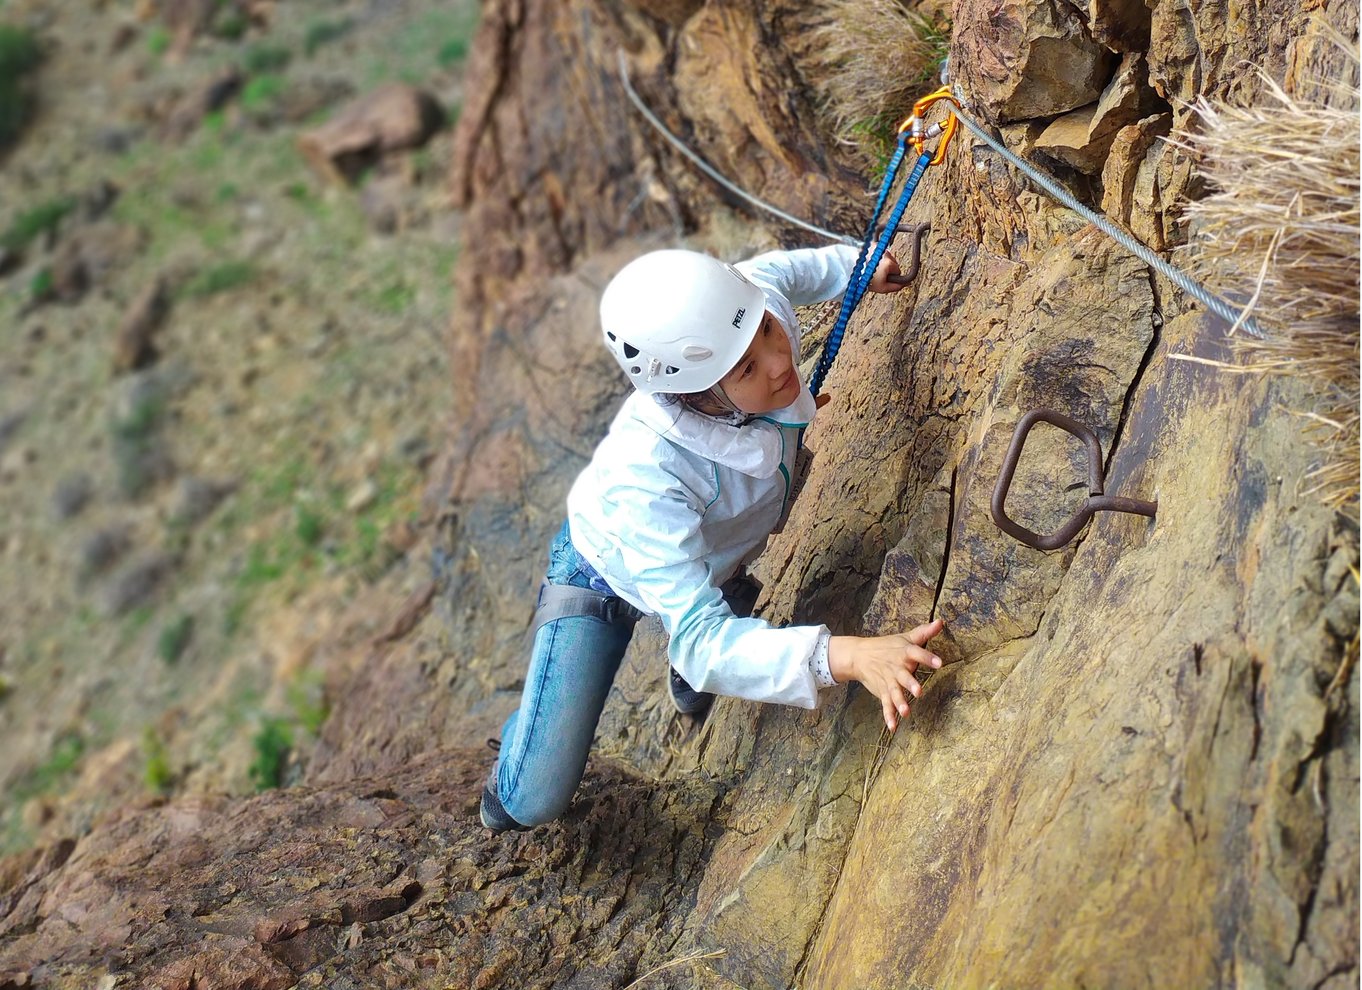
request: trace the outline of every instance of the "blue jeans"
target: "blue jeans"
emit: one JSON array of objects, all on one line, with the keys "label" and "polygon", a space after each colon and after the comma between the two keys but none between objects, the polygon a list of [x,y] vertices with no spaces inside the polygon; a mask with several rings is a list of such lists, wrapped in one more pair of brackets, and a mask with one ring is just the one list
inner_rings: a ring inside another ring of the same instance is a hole
[{"label": "blue jeans", "polygon": [[[590,746],[609,691],[633,633],[634,622],[608,622],[593,616],[571,616],[545,622],[535,635],[520,707],[503,725],[499,759],[494,771],[498,796],[507,813],[522,825],[532,826],[556,819],[567,809],[584,773]],[[551,584],[568,585],[613,594],[609,587],[573,547],[566,523],[551,543],[546,581]]]}]

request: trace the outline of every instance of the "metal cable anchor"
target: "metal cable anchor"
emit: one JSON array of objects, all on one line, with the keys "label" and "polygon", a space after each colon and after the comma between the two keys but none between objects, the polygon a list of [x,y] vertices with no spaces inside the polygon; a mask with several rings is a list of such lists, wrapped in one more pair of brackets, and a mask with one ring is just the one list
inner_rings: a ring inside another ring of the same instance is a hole
[{"label": "metal cable anchor", "polygon": [[[1052,410],[1040,409],[1026,413],[1018,422],[991,500],[991,516],[997,527],[1023,544],[1042,550],[1057,549],[1069,543],[1097,511],[1118,511],[1155,518],[1158,503],[1104,494],[1104,473],[1101,447],[1095,432],[1078,421]],[[1029,431],[1037,422],[1044,422],[1062,429],[1084,442],[1088,454],[1089,498],[1073,518],[1053,534],[1042,536],[1024,528],[1008,517],[1005,511],[1005,501]]]}]

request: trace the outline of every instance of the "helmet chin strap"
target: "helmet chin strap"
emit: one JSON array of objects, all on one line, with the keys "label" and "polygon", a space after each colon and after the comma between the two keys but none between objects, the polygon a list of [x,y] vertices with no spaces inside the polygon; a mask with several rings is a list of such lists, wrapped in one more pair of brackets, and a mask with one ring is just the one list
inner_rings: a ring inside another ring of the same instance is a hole
[{"label": "helmet chin strap", "polygon": [[706,393],[730,416],[744,416],[748,415],[733,403],[729,398],[720,383],[715,383]]}]

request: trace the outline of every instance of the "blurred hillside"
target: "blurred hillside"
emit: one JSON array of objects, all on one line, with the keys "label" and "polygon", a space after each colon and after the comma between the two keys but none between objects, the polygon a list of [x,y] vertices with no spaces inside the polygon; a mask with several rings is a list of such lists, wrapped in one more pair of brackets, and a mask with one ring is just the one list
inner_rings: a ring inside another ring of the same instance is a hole
[{"label": "blurred hillside", "polygon": [[[375,630],[351,605],[376,584],[399,592],[409,576],[423,473],[441,442],[450,402],[446,345],[459,226],[444,186],[452,125],[462,105],[461,72],[478,13],[471,2],[299,3],[88,2],[55,4],[12,0],[0,5],[0,20],[40,53],[25,78],[21,122],[0,156],[0,489],[0,851],[87,828],[95,813],[144,796],[208,789],[245,793],[290,779],[326,714],[316,647],[361,641]],[[298,141],[387,83],[419,87],[444,117],[415,147],[352,154],[343,178],[310,166]]]}]

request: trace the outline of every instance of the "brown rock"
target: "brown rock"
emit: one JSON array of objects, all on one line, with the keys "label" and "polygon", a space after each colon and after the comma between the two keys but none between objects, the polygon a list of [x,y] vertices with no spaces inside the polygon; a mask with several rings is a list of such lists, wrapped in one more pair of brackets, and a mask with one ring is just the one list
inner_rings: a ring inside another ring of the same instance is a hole
[{"label": "brown rock", "polygon": [[162,131],[165,136],[176,139],[183,139],[197,129],[206,115],[222,107],[238,93],[245,78],[235,66],[227,66],[194,90],[175,101],[166,112],[162,125]]},{"label": "brown rock", "polygon": [[1106,88],[1098,102],[1057,118],[1036,140],[1036,148],[1087,174],[1099,174],[1103,169],[1112,143],[1118,131],[1149,113],[1158,103],[1157,99],[1144,83],[1145,64],[1143,54],[1129,54],[1123,57],[1120,68]]},{"label": "brown rock", "polygon": [[127,264],[141,249],[143,238],[141,231],[137,228],[105,220],[78,228],[62,240],[52,260],[51,269],[54,293],[59,300],[67,303],[78,301],[90,287],[102,283],[112,271]]},{"label": "brown rock", "polygon": [[208,27],[218,6],[217,0],[162,0],[158,4],[162,21],[173,36],[170,51],[173,57],[182,57],[191,47],[196,36]]},{"label": "brown rock", "polygon": [[153,361],[156,356],[153,337],[166,312],[167,302],[163,280],[158,277],[151,282],[134,301],[124,316],[115,335],[113,363],[115,372],[123,372],[143,367]]},{"label": "brown rock", "polygon": [[[443,986],[500,986],[544,990],[571,982],[590,988],[617,987],[670,959],[666,932],[682,925],[709,838],[697,826],[718,806],[720,793],[710,781],[650,784],[604,766],[602,780],[589,784],[570,821],[534,832],[492,836],[476,819],[476,803],[487,769],[487,751],[481,747],[418,757],[397,771],[328,788],[277,791],[245,801],[191,799],[125,813],[61,857],[25,856],[20,864],[26,892],[0,918],[0,974],[19,974],[38,964],[62,971],[66,986],[95,986],[108,951],[120,948],[119,973],[138,987],[285,988],[305,977],[320,986],[368,985],[413,986],[412,960],[423,959]],[[573,873],[568,911],[560,877]],[[0,880],[20,876],[0,861]],[[650,878],[634,887],[634,871]]]},{"label": "brown rock", "polygon": [[272,110],[283,123],[302,123],[340,100],[348,98],[354,94],[354,86],[345,79],[321,79],[308,77],[292,82],[274,105]]},{"label": "brown rock", "polygon": [[1089,26],[1094,41],[1118,52],[1145,52],[1149,46],[1151,18],[1149,9],[1142,0],[1088,0]]},{"label": "brown rock", "polygon": [[371,229],[382,234],[392,234],[405,225],[405,206],[408,184],[399,176],[381,176],[365,183],[360,194],[360,206]]},{"label": "brown rock", "polygon": [[1171,132],[1172,114],[1162,114],[1149,117],[1121,129],[1114,138],[1102,171],[1102,211],[1125,225],[1130,225],[1134,203],[1136,179],[1148,153],[1157,140]]},{"label": "brown rock", "polygon": [[630,0],[630,5],[637,9],[674,27],[679,27],[703,6],[703,0]]},{"label": "brown rock", "polygon": [[408,85],[395,83],[386,85],[341,109],[332,120],[298,137],[299,150],[320,176],[334,182],[353,182],[366,166],[375,163],[384,155],[393,151],[421,146],[441,124],[442,112],[436,100],[429,94]]},{"label": "brown rock", "polygon": [[965,0],[956,6],[955,30],[950,61],[953,74],[964,86],[967,98],[978,107],[978,112],[1000,124],[1035,117],[1055,115],[1096,101],[1109,80],[1113,58],[1110,52],[1092,40],[1081,17],[1069,5],[1058,0],[1004,0],[1000,4],[977,0]]}]

